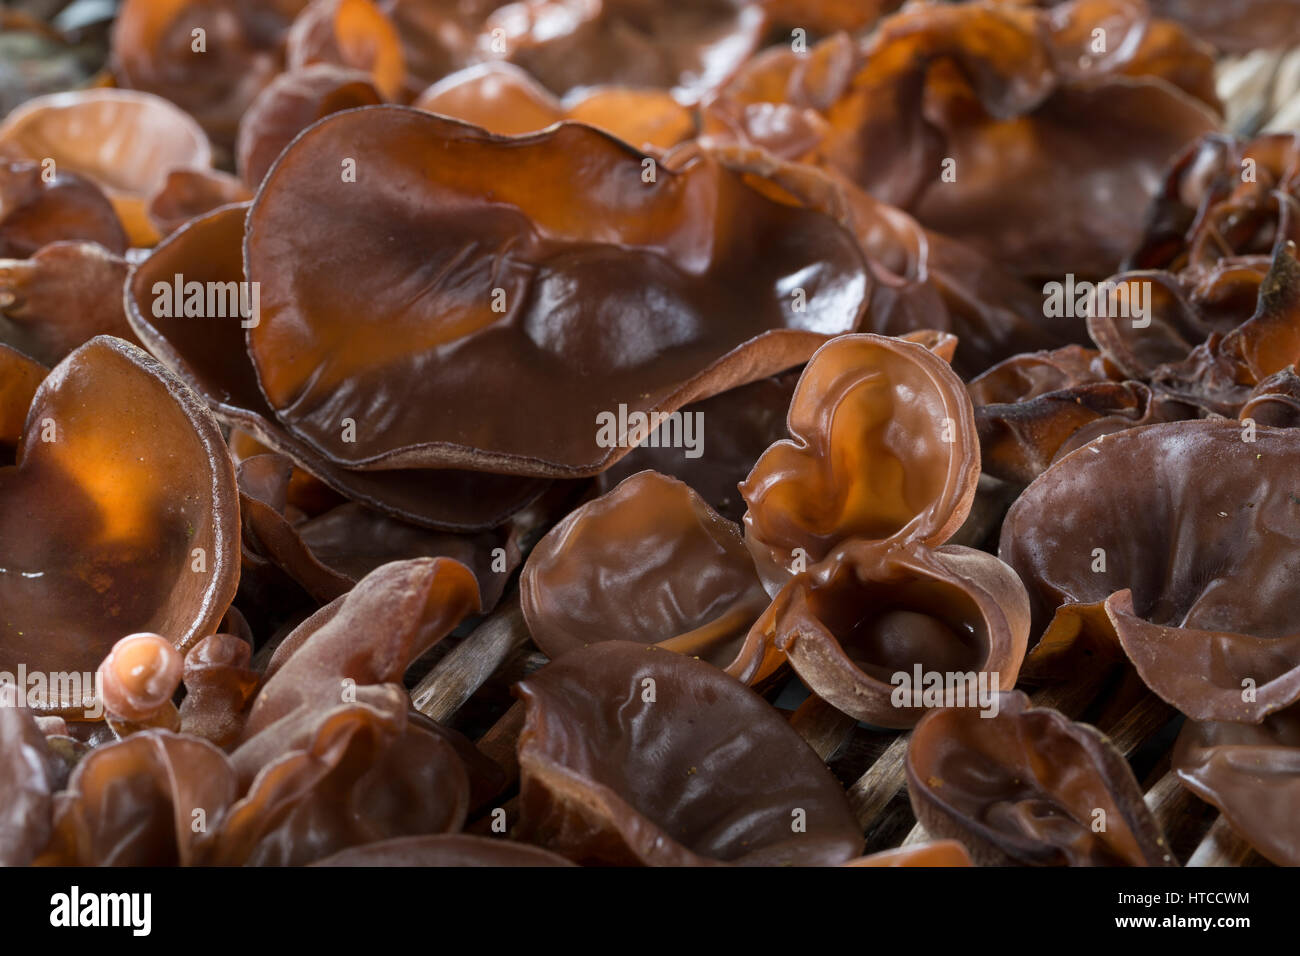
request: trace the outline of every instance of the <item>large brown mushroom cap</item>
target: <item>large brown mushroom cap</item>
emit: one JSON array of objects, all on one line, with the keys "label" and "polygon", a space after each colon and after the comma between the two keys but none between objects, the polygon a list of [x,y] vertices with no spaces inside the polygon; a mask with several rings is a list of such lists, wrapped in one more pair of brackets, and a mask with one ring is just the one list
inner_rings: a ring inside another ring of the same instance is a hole
[{"label": "large brown mushroom cap", "polygon": [[526,706],[526,724],[518,742],[521,780],[519,836],[581,862],[656,865],[810,865],[841,863],[859,853],[863,839],[839,784],[798,734],[755,693],[709,664],[659,648],[625,642],[607,642],[571,652],[516,687]]},{"label": "large brown mushroom cap", "polygon": [[[93,672],[118,637],[141,630],[161,633],[182,650],[214,630],[234,596],[238,571],[239,532],[233,466],[215,421],[194,395],[151,357],[121,340],[101,336],[80,347],[50,373],[35,394],[15,466],[0,469],[0,594],[6,612],[0,626],[0,668],[12,671],[20,661],[32,670]],[[49,700],[48,710],[72,708],[77,702]]]},{"label": "large brown mushroom cap", "polygon": [[[775,201],[708,157],[643,178],[656,161],[587,126],[565,124],[532,136],[504,138],[440,117],[395,106],[336,113],[300,135],[268,176],[249,215],[245,257],[249,278],[261,284],[262,322],[248,331],[248,346],[262,391],[285,425],[326,459],[355,468],[465,467],[524,475],[574,477],[597,473],[623,454],[630,438],[602,435],[598,414],[671,412],[681,405],[800,363],[828,336],[853,329],[862,309],[867,277],[855,242],[839,225],[818,213]],[[538,403],[538,414],[518,415],[520,393]],[[468,413],[459,399],[471,388],[477,399]],[[357,182],[345,182],[349,162],[356,163]]]},{"label": "large brown mushroom cap", "polygon": [[[1300,465],[1300,432],[1260,426],[1254,434],[1239,421],[1209,420],[1155,425],[1108,435],[1062,458],[1031,484],[1012,507],[1003,526],[1000,554],[1020,575],[1029,589],[1036,631],[1075,626],[1067,620],[1082,607],[1104,605],[1109,625],[1149,688],[1195,719],[1255,721],[1300,699],[1300,625],[1296,575],[1283,571],[1295,566],[1300,549],[1300,525],[1289,478]],[[1242,693],[1248,679],[1258,688],[1257,696]]]},{"label": "large brown mushroom cap", "polygon": [[209,404],[218,418],[294,459],[295,463],[343,495],[420,526],[453,531],[474,531],[493,528],[536,499],[550,485],[548,481],[445,469],[410,469],[362,472],[336,466],[280,425],[261,392],[245,348],[242,322],[252,320],[224,314],[210,315],[206,304],[186,315],[157,315],[158,284],[173,288],[176,274],[186,282],[217,283],[224,289],[244,281],[242,246],[247,205],[221,207],[193,221],[169,236],[142,262],[133,267],[125,289],[127,316],[134,331],[149,348]]}]

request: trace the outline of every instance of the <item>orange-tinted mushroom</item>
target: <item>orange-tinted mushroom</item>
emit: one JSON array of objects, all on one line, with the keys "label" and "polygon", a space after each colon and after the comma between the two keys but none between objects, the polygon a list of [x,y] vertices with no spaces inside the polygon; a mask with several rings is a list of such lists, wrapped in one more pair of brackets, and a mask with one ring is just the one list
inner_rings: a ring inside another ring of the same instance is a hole
[{"label": "orange-tinted mushroom", "polygon": [[116,642],[97,671],[105,710],[110,720],[119,721],[131,727],[159,726],[172,731],[179,729],[179,720],[172,699],[180,685],[184,658],[172,643],[159,634],[142,633],[129,635]]},{"label": "orange-tinted mushroom", "polygon": [[147,202],[162,186],[169,171],[182,168],[205,169],[212,165],[211,147],[203,131],[189,115],[161,97],[132,90],[96,89],[41,96],[12,111],[0,126],[0,154],[37,161],[53,159],[57,168],[84,175],[105,190],[134,246],[152,245],[158,237],[147,216]]},{"label": "orange-tinted mushroom", "polygon": [[21,440],[29,407],[38,387],[48,373],[48,368],[9,346],[0,344],[0,465],[12,465],[12,453]]},{"label": "orange-tinted mushroom", "polygon": [[[0,628],[0,668],[11,670],[21,662],[31,670],[93,672],[119,636],[139,631],[161,633],[183,650],[214,629],[234,596],[238,568],[238,520],[233,468],[215,421],[198,400],[164,368],[137,348],[117,339],[100,336],[75,351],[50,373],[35,394],[15,465],[0,470],[0,602],[6,609]],[[75,702],[51,698],[44,709],[74,709]]]},{"label": "orange-tinted mushroom", "polygon": [[957,530],[970,510],[979,474],[979,449],[972,408],[962,383],[945,361],[920,344],[865,334],[839,337],[821,348],[807,365],[791,402],[788,423],[793,438],[777,442],[762,456],[740,489],[749,509],[745,517],[746,539],[771,594],[796,572],[824,558],[835,545],[849,538],[942,544]]},{"label": "orange-tinted mushroom", "polygon": [[684,483],[648,470],[628,478],[610,492],[578,508],[551,530],[532,551],[520,579],[520,603],[534,641],[552,660],[590,644],[613,640],[653,644],[709,661],[742,681],[752,682],[770,674],[781,661],[757,639],[746,639],[751,626],[769,602],[737,525],[722,518]]},{"label": "orange-tinted mushroom", "polygon": [[516,686],[527,712],[518,747],[521,776],[519,836],[582,863],[661,865],[810,865],[842,863],[860,852],[863,840],[839,783],[788,723],[752,691],[707,663],[655,647],[615,641],[573,651]]},{"label": "orange-tinted mushroom", "polygon": [[[205,400],[223,422],[292,457],[296,464],[347,497],[424,527],[460,531],[492,529],[539,497],[551,483],[543,480],[483,474],[447,469],[431,470],[411,469],[364,472],[341,468],[329,462],[279,424],[261,392],[244,346],[244,322],[254,321],[253,286],[243,286],[242,245],[246,206],[229,206],[200,217],[167,238],[129,274],[125,298],[130,325],[151,350]],[[197,300],[186,295],[186,287],[205,291]],[[209,306],[207,289],[219,294]],[[177,275],[183,278],[180,292],[175,291]]]},{"label": "orange-tinted mushroom", "polygon": [[257,94],[283,67],[282,43],[290,23],[308,0],[125,0],[114,21],[112,39],[114,74],[121,85],[167,97],[197,118],[214,141],[228,149],[233,143],[237,122]]},{"label": "orange-tinted mushroom", "polygon": [[293,71],[317,63],[328,63],[367,73],[386,100],[398,99],[403,89],[405,76],[404,58],[400,39],[394,26],[382,10],[369,0],[314,0],[296,18],[286,37],[286,52],[288,68]]},{"label": "orange-tinted mushroom", "polygon": [[980,865],[1087,866],[1149,866],[1176,865],[1158,824],[1144,803],[1142,792],[1124,758],[1095,727],[1071,721],[1051,708],[1032,708],[1023,692],[1004,693],[997,716],[987,719],[974,710],[959,708],[936,711],[923,718],[911,735],[906,762],[908,790],[914,812],[930,834],[960,840]]},{"label": "orange-tinted mushroom", "polygon": [[974,865],[968,852],[962,843],[954,840],[938,840],[933,842],[908,846],[876,853],[847,862],[842,866],[857,867],[968,867]]},{"label": "orange-tinted mushroom", "polygon": [[[828,336],[855,327],[867,285],[862,259],[852,238],[826,216],[773,200],[706,156],[674,170],[589,127],[566,124],[533,136],[506,138],[413,109],[375,107],[332,115],[297,138],[268,176],[249,215],[246,256],[249,279],[261,284],[262,320],[247,336],[260,387],[283,424],[325,459],[351,468],[457,467],[535,476],[578,477],[600,472],[625,452],[641,418],[670,414],[682,405],[800,363]],[[518,415],[520,395],[529,395],[537,414]],[[472,384],[477,398],[469,409],[459,399]]]}]

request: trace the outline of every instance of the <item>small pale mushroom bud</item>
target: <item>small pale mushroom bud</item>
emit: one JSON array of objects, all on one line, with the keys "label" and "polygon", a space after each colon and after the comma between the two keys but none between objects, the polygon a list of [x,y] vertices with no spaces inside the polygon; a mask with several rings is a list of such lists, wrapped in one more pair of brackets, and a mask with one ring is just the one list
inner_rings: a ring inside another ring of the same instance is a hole
[{"label": "small pale mushroom bud", "polygon": [[111,728],[121,737],[148,728],[179,729],[179,713],[172,699],[180,683],[183,667],[183,655],[167,640],[158,634],[140,633],[127,636],[116,643],[98,670],[106,718]]}]

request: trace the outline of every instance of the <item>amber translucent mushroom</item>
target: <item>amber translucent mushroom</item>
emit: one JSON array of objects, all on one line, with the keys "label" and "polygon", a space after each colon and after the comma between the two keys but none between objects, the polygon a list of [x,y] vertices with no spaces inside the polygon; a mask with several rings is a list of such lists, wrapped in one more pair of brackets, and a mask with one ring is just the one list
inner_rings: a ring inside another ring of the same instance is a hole
[{"label": "amber translucent mushroom", "polygon": [[[216,422],[195,396],[150,356],[121,340],[101,336],[80,347],[51,372],[35,393],[15,465],[0,470],[0,596],[7,613],[0,631],[0,668],[12,671],[20,661],[32,670],[94,672],[118,636],[138,631],[161,633],[183,650],[214,629],[234,597],[238,567],[238,520],[233,468]],[[77,711],[75,702],[51,698],[43,709]]]},{"label": "amber translucent mushroom", "polygon": [[89,178],[106,191],[134,246],[150,246],[159,238],[147,216],[147,203],[172,170],[185,168],[206,169],[212,165],[211,147],[201,127],[187,114],[162,97],[131,90],[95,89],[39,96],[11,112],[0,126],[0,154],[40,161],[49,157],[60,167]]},{"label": "amber translucent mushroom", "polygon": [[402,91],[405,78],[405,64],[400,38],[392,23],[379,7],[368,0],[314,0],[296,18],[286,37],[286,56],[289,69],[294,70],[316,63],[331,63],[368,73],[376,86],[387,100],[397,99]]},{"label": "amber translucent mushroom", "polygon": [[[861,255],[851,237],[829,217],[775,200],[706,156],[674,170],[589,127],[568,123],[531,136],[504,138],[434,115],[391,106],[336,113],[307,130],[281,155],[250,210],[245,250],[248,278],[261,284],[262,321],[248,333],[248,349],[262,391],[284,425],[328,461],[352,468],[455,467],[539,477],[583,477],[600,472],[634,444],[614,427],[597,429],[600,413],[671,413],[682,405],[801,363],[827,336],[855,328],[867,284]],[[470,411],[457,399],[472,380],[479,397]],[[546,412],[518,415],[520,393]]]},{"label": "amber translucent mushroom", "polygon": [[1141,790],[1123,756],[1093,726],[1074,722],[1050,708],[1032,708],[1023,692],[1003,693],[998,714],[989,719],[968,708],[943,709],[926,715],[911,734],[906,761],[908,790],[914,812],[931,835],[961,840],[979,865],[1087,866],[1176,866],[1159,826],[1145,804]]},{"label": "amber translucent mushroom", "polygon": [[109,717],[135,726],[150,725],[177,731],[179,722],[172,700],[181,682],[184,657],[169,640],[157,634],[141,633],[127,636],[118,641],[101,664],[98,672],[105,710]]},{"label": "amber translucent mushroom", "polygon": [[21,440],[29,407],[38,387],[48,373],[46,367],[11,347],[0,344],[0,457],[0,463],[11,464],[13,460],[9,456]]},{"label": "amber translucent mushroom", "polygon": [[979,475],[979,447],[971,404],[961,382],[946,362],[922,345],[876,335],[866,334],[839,337],[821,348],[806,367],[792,399],[787,423],[793,438],[775,443],[760,459],[740,489],[749,507],[745,517],[746,540],[772,594],[794,573],[824,558],[835,545],[849,538],[942,544],[957,530],[969,512]]},{"label": "amber translucent mushroom", "polygon": [[364,472],[341,468],[329,462],[282,426],[265,400],[245,349],[244,318],[227,307],[211,315],[206,304],[187,315],[159,315],[160,288],[173,290],[177,273],[187,282],[218,283],[224,289],[244,281],[242,246],[247,205],[222,207],[192,221],[162,242],[147,259],[133,267],[125,291],[128,320],[141,341],[198,394],[224,423],[293,458],[295,463],[346,497],[423,527],[455,531],[476,531],[494,528],[539,497],[549,485],[548,481],[446,469],[434,470],[411,469]]},{"label": "amber translucent mushroom", "polygon": [[737,526],[719,516],[685,484],[649,470],[630,477],[607,494],[576,509],[545,536],[532,551],[520,579],[520,601],[530,632],[538,645],[551,659],[588,645],[613,640],[654,644],[707,660],[747,683],[770,674],[781,660],[747,632],[769,602]]},{"label": "amber translucent mushroom", "polygon": [[573,651],[516,686],[527,712],[518,747],[521,776],[519,836],[579,862],[621,865],[816,865],[841,863],[861,852],[862,836],[842,789],[816,755],[780,715],[748,688],[706,663],[656,647],[615,641]]}]

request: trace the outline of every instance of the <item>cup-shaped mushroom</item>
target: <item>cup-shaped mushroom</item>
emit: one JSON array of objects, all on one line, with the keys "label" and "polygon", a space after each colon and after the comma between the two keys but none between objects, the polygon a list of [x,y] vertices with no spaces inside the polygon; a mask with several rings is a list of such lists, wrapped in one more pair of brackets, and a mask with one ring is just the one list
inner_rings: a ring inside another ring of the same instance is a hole
[{"label": "cup-shaped mushroom", "polygon": [[925,716],[912,733],[906,760],[908,789],[914,813],[931,835],[961,840],[978,865],[1088,866],[1176,866],[1160,828],[1143,801],[1143,794],[1124,758],[1095,727],[1073,721],[1051,708],[1032,708],[1023,692],[1003,693],[997,714],[987,718],[975,710],[956,708],[936,711]]},{"label": "cup-shaped mushroom", "polygon": [[862,836],[842,789],[823,763],[782,717],[751,690],[707,663],[649,645],[610,641],[571,652],[516,686],[527,712],[518,747],[521,776],[519,837],[582,863],[661,865],[821,865],[843,863],[861,851]]},{"label": "cup-shaped mushroom", "polygon": [[381,9],[369,0],[314,0],[297,16],[286,37],[286,56],[289,69],[294,70],[316,63],[334,64],[369,74],[378,90],[389,100],[397,99],[402,92],[405,78],[404,57],[400,38],[393,24]]},{"label": "cup-shaped mushroom", "polygon": [[1160,424],[1111,434],[1063,457],[1031,484],[1010,509],[1002,529],[1000,556],[1018,572],[1029,591],[1036,635],[1076,627],[1075,608],[1105,603],[1106,620],[1147,686],[1193,719],[1253,722],[1300,699],[1300,580],[1277,569],[1290,567],[1300,554],[1300,514],[1287,477],[1300,467],[1300,432],[1219,419]]},{"label": "cup-shaped mushroom", "polygon": [[96,242],[116,254],[124,253],[127,245],[127,237],[112,205],[99,188],[86,178],[44,163],[24,160],[12,161],[0,160],[0,258],[27,258],[49,243],[74,240]]},{"label": "cup-shaped mushroom", "polygon": [[786,655],[800,677],[814,693],[844,713],[877,726],[897,728],[913,726],[928,708],[956,706],[987,710],[998,691],[1013,688],[1026,651],[1029,629],[1029,606],[1025,589],[1012,570],[991,554],[959,546],[928,547],[917,543],[888,549],[871,541],[849,540],[820,563],[788,583],[753,629]]},{"label": "cup-shaped mushroom", "polygon": [[1019,403],[1075,386],[1104,382],[1110,379],[1109,371],[1099,351],[1072,344],[1054,350],[1020,354],[1004,360],[968,382],[967,390],[976,406]]},{"label": "cup-shaped mushroom", "polygon": [[[685,404],[800,364],[829,336],[853,329],[862,311],[867,282],[861,251],[843,227],[825,214],[779,201],[704,153],[675,169],[592,127],[566,123],[527,137],[503,137],[439,116],[407,108],[380,106],[340,112],[303,131],[268,174],[249,214],[245,251],[249,279],[261,285],[262,320],[247,336],[259,385],[282,424],[325,459],[353,469],[461,468],[540,477],[585,477],[604,470]],[[520,416],[518,395],[528,395],[535,413]],[[478,398],[470,407],[460,400],[472,382]]]},{"label": "cup-shaped mushroom", "polygon": [[424,527],[455,531],[476,531],[494,528],[538,498],[550,484],[546,481],[449,469],[412,469],[360,472],[334,466],[280,425],[261,392],[245,347],[243,324],[260,321],[260,287],[247,283],[243,269],[243,238],[247,205],[224,206],[189,223],[164,240],[144,261],[133,266],[124,291],[128,320],[142,341],[204,399],[223,422],[292,457],[295,463],[346,497]]},{"label": "cup-shaped mushroom", "polygon": [[761,457],[740,490],[749,507],[745,517],[746,539],[769,592],[774,594],[795,573],[824,558],[837,544],[850,538],[942,544],[962,525],[973,503],[980,470],[979,446],[972,406],[963,384],[945,361],[921,344],[870,334],[840,336],[819,349],[802,374],[790,406],[788,426],[793,438],[777,442]]},{"label": "cup-shaped mushroom", "polygon": [[45,364],[53,365],[96,335],[112,335],[132,342],[136,340],[127,321],[120,293],[128,271],[128,262],[96,243],[79,241],[60,241],[44,247],[28,259],[0,260],[0,339]]},{"label": "cup-shaped mushroom", "polygon": [[138,633],[123,638],[114,644],[108,655],[100,665],[98,672],[105,710],[108,716],[134,725],[156,725],[171,730],[178,730],[178,721],[174,719],[176,712],[172,700],[181,682],[184,658],[170,641],[158,634]]},{"label": "cup-shaped mushroom", "polygon": [[323,63],[279,75],[260,92],[241,119],[235,151],[236,165],[241,177],[249,187],[256,189],[286,146],[304,129],[325,116],[344,110],[383,103],[383,99],[366,73],[340,66]]},{"label": "cup-shaped mushroom", "polygon": [[36,863],[60,866],[176,866],[201,862],[206,847],[219,828],[225,813],[238,795],[238,785],[228,757],[207,741],[152,728],[113,743],[94,748],[79,761],[56,811],[53,837]]},{"label": "cup-shaped mushroom", "polygon": [[139,91],[115,89],[96,89],[39,96],[11,112],[0,126],[0,153],[37,161],[53,159],[57,167],[82,175],[98,184],[107,193],[134,246],[150,246],[159,238],[147,216],[147,202],[161,188],[169,171],[182,168],[206,169],[212,165],[211,148],[204,132],[190,116],[163,98]]},{"label": "cup-shaped mushroom", "polygon": [[1219,809],[1232,827],[1265,857],[1281,866],[1300,866],[1300,819],[1295,811],[1300,798],[1300,708],[1292,707],[1269,716],[1257,725],[1223,722],[1186,722],[1172,755],[1172,765],[1183,785]]},{"label": "cup-shaped mushroom", "polygon": [[356,846],[310,864],[321,867],[521,867],[573,867],[573,863],[565,858],[538,847],[502,838],[483,837],[466,834],[441,834],[426,836],[402,837]]},{"label": "cup-shaped mushroom", "polygon": [[551,530],[532,551],[520,579],[520,603],[534,641],[552,659],[588,645],[611,640],[655,644],[711,662],[744,682],[752,682],[770,674],[782,660],[757,634],[750,636],[751,626],[769,603],[737,525],[720,517],[686,484],[649,470],[628,478],[610,492],[578,508]]},{"label": "cup-shaped mushroom", "polygon": [[[119,635],[141,631],[165,634],[182,651],[215,629],[234,596],[237,581],[239,537],[234,470],[216,422],[194,395],[145,352],[118,339],[99,336],[72,353],[45,379],[35,394],[14,465],[0,470],[0,605],[6,609],[0,628],[0,670],[12,671],[21,662],[31,671],[93,673]],[[75,713],[81,702],[53,692],[39,709]]]}]

